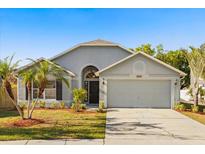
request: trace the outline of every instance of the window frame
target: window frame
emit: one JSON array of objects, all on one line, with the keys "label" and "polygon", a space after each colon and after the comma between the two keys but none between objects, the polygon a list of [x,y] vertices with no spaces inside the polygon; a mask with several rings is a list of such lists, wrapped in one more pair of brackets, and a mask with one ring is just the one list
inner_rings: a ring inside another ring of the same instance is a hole
[{"label": "window frame", "polygon": [[[55,88],[45,88],[45,89],[42,95],[43,95],[43,98],[39,98],[39,100],[56,100],[57,96],[56,95],[56,85],[57,87],[56,83],[56,79],[52,79],[54,80],[48,80],[51,81],[55,82]],[[46,90],[49,90],[47,89],[51,90],[50,89],[55,90],[55,98],[46,98]],[[32,98],[34,99],[38,99],[33,97],[34,90],[37,90],[38,92],[38,88],[34,88],[34,84],[32,80]]]}]

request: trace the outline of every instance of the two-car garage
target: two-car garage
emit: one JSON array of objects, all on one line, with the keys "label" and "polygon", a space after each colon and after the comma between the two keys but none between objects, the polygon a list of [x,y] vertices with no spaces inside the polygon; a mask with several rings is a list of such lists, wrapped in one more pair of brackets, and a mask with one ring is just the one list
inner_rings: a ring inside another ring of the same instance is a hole
[{"label": "two-car garage", "polygon": [[141,52],[138,52],[110,66],[99,71],[97,74],[100,78],[100,100],[103,100],[105,102],[105,106],[111,108],[173,108],[174,104],[180,100],[180,77],[187,75],[179,70],[154,58],[153,57]]},{"label": "two-car garage", "polygon": [[152,108],[170,108],[171,106],[171,81],[169,80],[129,80],[123,79],[125,80],[120,80],[114,79],[116,80],[108,80],[107,85],[107,106],[110,107],[131,107]]}]

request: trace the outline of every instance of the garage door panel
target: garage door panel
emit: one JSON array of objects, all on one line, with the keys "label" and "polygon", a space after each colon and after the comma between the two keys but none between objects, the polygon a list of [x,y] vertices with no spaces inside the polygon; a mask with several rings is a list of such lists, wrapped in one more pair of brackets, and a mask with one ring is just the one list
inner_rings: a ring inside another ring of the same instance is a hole
[{"label": "garage door panel", "polygon": [[169,108],[171,107],[170,98],[171,90],[170,85],[171,85],[169,80],[108,80],[108,107],[139,107],[160,108]]}]

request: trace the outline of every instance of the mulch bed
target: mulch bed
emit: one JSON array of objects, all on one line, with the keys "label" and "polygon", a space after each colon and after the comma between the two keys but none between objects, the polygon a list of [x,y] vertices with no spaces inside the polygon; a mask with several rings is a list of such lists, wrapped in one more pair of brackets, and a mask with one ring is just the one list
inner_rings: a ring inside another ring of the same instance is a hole
[{"label": "mulch bed", "polygon": [[203,112],[193,112],[190,110],[181,111],[179,110],[175,110],[178,112],[189,112],[198,114],[203,115],[205,115],[205,113]]},{"label": "mulch bed", "polygon": [[40,119],[27,119],[23,120],[22,119],[18,120],[13,122],[14,123],[8,124],[12,127],[28,127],[43,123],[45,123],[45,121]]}]

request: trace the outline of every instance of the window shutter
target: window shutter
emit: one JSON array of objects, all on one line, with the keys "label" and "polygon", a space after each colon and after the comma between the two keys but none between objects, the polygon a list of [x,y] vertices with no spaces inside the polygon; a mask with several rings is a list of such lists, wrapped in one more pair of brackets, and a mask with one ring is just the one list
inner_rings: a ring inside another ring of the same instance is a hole
[{"label": "window shutter", "polygon": [[28,100],[28,90],[26,85],[25,83],[26,95],[25,97],[27,97],[24,99]]},{"label": "window shutter", "polygon": [[56,100],[62,100],[62,80],[56,80]]}]

